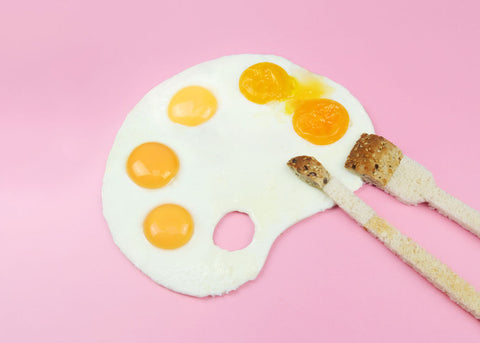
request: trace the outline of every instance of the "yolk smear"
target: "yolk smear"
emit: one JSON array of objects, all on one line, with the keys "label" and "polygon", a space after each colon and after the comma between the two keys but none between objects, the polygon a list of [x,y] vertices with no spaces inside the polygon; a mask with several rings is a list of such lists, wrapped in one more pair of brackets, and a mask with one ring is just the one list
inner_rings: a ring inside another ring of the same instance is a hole
[{"label": "yolk smear", "polygon": [[327,99],[311,99],[303,102],[295,111],[293,118],[293,125],[294,129],[298,135],[310,142],[317,145],[325,145],[333,143],[340,139],[344,135],[348,128],[349,120],[349,115],[345,108],[339,103],[333,100]]},{"label": "yolk smear", "polygon": [[309,77],[311,78],[302,79],[302,81],[295,80],[293,93],[291,99],[286,102],[285,109],[286,113],[291,114],[300,106],[303,101],[310,99],[316,99],[320,98],[324,96],[333,90],[333,89],[322,82],[318,78]]},{"label": "yolk smear", "polygon": [[184,208],[178,205],[172,204],[164,204],[153,209],[147,216],[143,224],[144,234],[147,239],[153,246],[164,249],[176,249],[186,244],[191,238],[193,234],[194,225],[193,220],[189,212]]},{"label": "yolk smear", "polygon": [[258,104],[264,104],[273,101],[281,101],[285,100],[291,96],[293,89],[293,80],[282,67],[270,62],[263,62],[253,65],[248,68],[241,74],[239,82],[239,87],[242,94],[249,100]]},{"label": "yolk smear", "polygon": [[188,86],[178,91],[172,98],[168,107],[168,115],[171,121],[180,124],[188,126],[197,126],[209,120],[215,113],[217,109],[217,101],[214,95],[206,88],[199,86]]},{"label": "yolk smear", "polygon": [[176,175],[179,169],[179,161],[174,151],[167,146],[163,144],[155,142],[149,142],[140,145],[133,150],[127,161],[127,172],[131,179],[138,185],[142,187],[153,189],[162,187],[169,183],[172,178]]}]

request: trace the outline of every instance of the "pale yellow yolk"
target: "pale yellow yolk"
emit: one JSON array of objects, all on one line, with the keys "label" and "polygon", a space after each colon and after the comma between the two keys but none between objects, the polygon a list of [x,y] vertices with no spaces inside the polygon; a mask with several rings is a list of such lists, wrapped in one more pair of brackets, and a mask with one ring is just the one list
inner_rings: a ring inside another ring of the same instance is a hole
[{"label": "pale yellow yolk", "polygon": [[194,224],[190,213],[184,208],[178,205],[172,204],[166,204],[155,208],[148,214],[143,224],[144,234],[147,239],[153,246],[164,249],[176,249],[186,244],[191,238],[193,234]]},{"label": "pale yellow yolk", "polygon": [[325,145],[333,143],[340,139],[344,135],[348,128],[349,120],[349,115],[345,108],[339,103],[333,100],[327,99],[311,99],[301,103],[295,111],[292,121],[294,129],[298,135],[310,142],[317,145]]},{"label": "pale yellow yolk", "polygon": [[241,74],[239,82],[239,87],[242,94],[249,100],[258,104],[264,104],[273,101],[281,101],[285,100],[291,96],[293,89],[293,79],[288,75],[284,69],[277,65],[269,62],[263,62],[251,66],[248,68]]},{"label": "pale yellow yolk", "polygon": [[139,186],[153,189],[165,186],[177,173],[179,169],[179,161],[174,151],[164,144],[153,142],[149,142],[141,145],[134,149],[127,160],[127,172],[131,179]]},{"label": "pale yellow yolk", "polygon": [[206,88],[199,86],[188,86],[178,91],[172,98],[168,107],[168,115],[171,121],[180,124],[188,126],[197,126],[209,120],[215,113],[217,109],[217,101],[214,95]]}]

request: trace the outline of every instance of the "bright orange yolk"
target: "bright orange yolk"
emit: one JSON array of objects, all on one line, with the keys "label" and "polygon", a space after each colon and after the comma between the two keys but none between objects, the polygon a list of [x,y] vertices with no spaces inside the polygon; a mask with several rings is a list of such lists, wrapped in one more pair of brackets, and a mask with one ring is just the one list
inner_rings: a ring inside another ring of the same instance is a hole
[{"label": "bright orange yolk", "polygon": [[302,102],[295,111],[293,118],[293,126],[298,135],[310,142],[317,145],[325,145],[333,143],[340,139],[344,135],[348,128],[349,120],[349,115],[345,108],[339,103],[333,100],[327,99],[313,99]]},{"label": "bright orange yolk", "polygon": [[153,142],[149,142],[141,145],[134,149],[127,160],[127,172],[131,179],[139,186],[152,189],[165,186],[177,173],[179,169],[179,161],[174,151],[164,144]]},{"label": "bright orange yolk", "polygon": [[188,86],[177,92],[172,98],[168,107],[168,115],[171,121],[180,124],[188,126],[197,126],[209,120],[215,113],[217,109],[217,101],[214,95],[206,88],[199,86]]},{"label": "bright orange yolk", "polygon": [[193,234],[194,225],[190,213],[184,208],[178,205],[172,204],[166,204],[155,208],[149,213],[144,222],[143,226],[144,230],[144,234],[147,239],[153,246],[164,249],[175,249],[184,245],[189,241]]},{"label": "bright orange yolk", "polygon": [[239,87],[242,94],[249,100],[258,104],[264,104],[273,101],[280,101],[285,100],[292,95],[293,87],[293,83],[292,79],[283,68],[275,64],[268,62],[263,62],[251,66],[244,71],[240,76]]}]

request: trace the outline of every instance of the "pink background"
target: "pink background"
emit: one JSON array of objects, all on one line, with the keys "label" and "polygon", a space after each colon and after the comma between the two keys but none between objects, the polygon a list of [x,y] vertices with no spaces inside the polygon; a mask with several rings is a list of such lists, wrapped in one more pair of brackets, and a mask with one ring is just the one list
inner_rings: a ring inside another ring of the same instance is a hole
[{"label": "pink background", "polygon": [[[300,65],[344,84],[366,106],[378,133],[391,139],[405,152],[434,172],[438,184],[475,208],[480,209],[478,176],[480,172],[479,152],[480,6],[478,1],[411,0],[313,1],[137,1],[129,5],[118,1],[9,1],[0,11],[0,342],[153,342],[182,341],[229,342],[265,341],[274,342],[368,342],[391,341],[479,342],[480,323],[402,263],[337,208],[311,217],[290,229],[276,241],[260,277],[224,297],[199,299],[176,294],[150,281],[126,259],[114,245],[102,215],[100,194],[105,162],[116,133],[129,110],[156,84],[192,65],[227,54],[246,53],[271,53],[283,56]],[[408,207],[369,185],[356,192],[401,231],[408,234],[480,289],[480,240],[425,206]]]}]

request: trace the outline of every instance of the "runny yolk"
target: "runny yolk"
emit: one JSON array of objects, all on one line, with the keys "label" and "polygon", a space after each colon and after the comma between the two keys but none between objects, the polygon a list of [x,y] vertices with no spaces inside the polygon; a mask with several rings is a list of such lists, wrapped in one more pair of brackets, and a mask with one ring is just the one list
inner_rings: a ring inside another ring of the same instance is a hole
[{"label": "runny yolk", "polygon": [[264,104],[273,101],[280,101],[285,100],[291,96],[293,89],[293,80],[282,67],[270,62],[263,62],[253,65],[248,68],[241,74],[239,82],[239,87],[242,94],[249,100],[258,104]]},{"label": "runny yolk", "polygon": [[191,238],[193,234],[194,224],[190,213],[184,208],[178,205],[172,204],[164,204],[153,209],[147,216],[143,224],[144,234],[147,239],[153,246],[164,249],[176,249],[186,244]]},{"label": "runny yolk", "polygon": [[301,103],[294,113],[293,118],[293,126],[298,135],[310,142],[317,145],[325,145],[333,143],[340,139],[344,135],[348,128],[349,120],[349,115],[345,108],[339,103],[333,100],[327,99],[311,99]]},{"label": "runny yolk", "polygon": [[217,101],[214,95],[206,88],[199,86],[188,86],[178,91],[172,98],[168,107],[168,115],[171,121],[180,124],[188,126],[197,126],[209,120],[215,113],[217,109]]},{"label": "runny yolk", "polygon": [[295,79],[294,80],[294,88],[292,96],[285,104],[285,112],[291,115],[295,111],[304,100],[321,98],[331,91],[331,88],[324,83],[315,78],[311,77],[309,78],[304,78],[301,82]]},{"label": "runny yolk", "polygon": [[169,183],[172,178],[176,175],[179,169],[179,161],[174,151],[167,146],[163,144],[155,142],[149,142],[140,145],[133,150],[127,161],[127,172],[130,178],[138,185],[142,187],[153,189],[162,187]]}]

